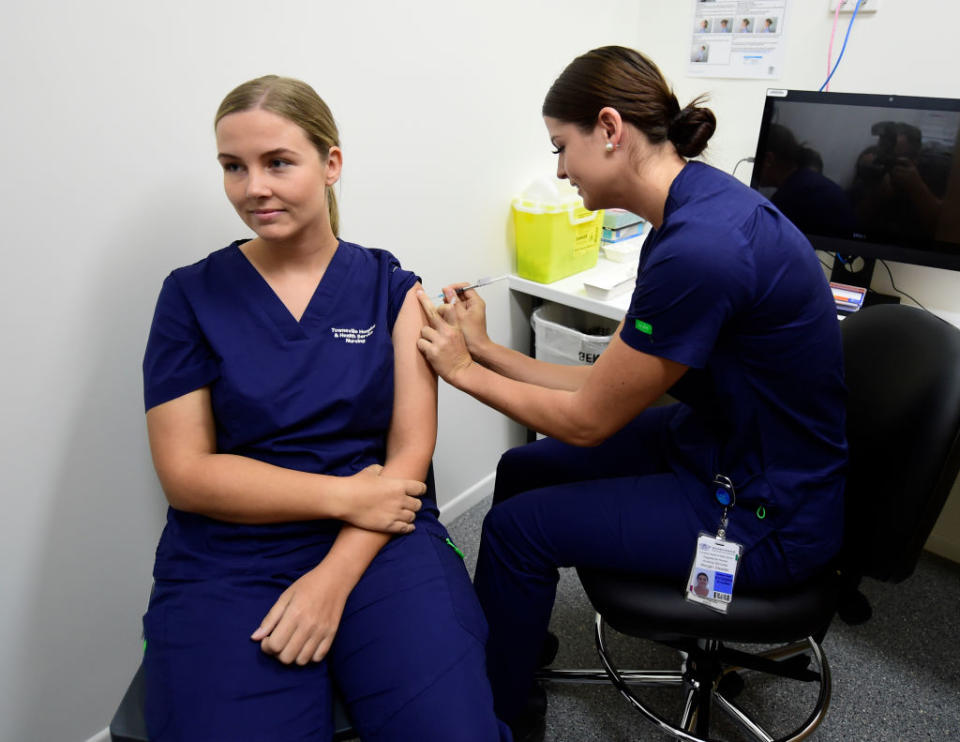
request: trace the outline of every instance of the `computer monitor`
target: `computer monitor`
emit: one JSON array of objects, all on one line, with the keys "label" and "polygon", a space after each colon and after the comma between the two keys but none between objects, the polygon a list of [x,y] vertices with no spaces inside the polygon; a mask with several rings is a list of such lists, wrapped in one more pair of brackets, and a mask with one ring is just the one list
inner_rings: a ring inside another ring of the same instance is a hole
[{"label": "computer monitor", "polygon": [[868,288],[875,258],[960,271],[960,100],[872,94],[831,93],[789,90],[768,90],[757,143],[751,186],[764,193],[804,232],[815,248],[835,255],[831,280]]}]

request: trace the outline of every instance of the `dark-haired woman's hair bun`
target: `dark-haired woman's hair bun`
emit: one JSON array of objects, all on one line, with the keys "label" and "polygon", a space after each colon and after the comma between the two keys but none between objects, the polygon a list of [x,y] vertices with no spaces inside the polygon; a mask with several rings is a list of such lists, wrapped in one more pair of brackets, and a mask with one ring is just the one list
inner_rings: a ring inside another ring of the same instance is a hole
[{"label": "dark-haired woman's hair bun", "polygon": [[708,108],[698,106],[699,98],[679,111],[669,124],[667,137],[675,146],[678,153],[684,157],[696,157],[704,150],[716,127],[716,119],[712,111]]},{"label": "dark-haired woman's hair bun", "polygon": [[651,144],[658,145],[669,140],[682,157],[695,157],[703,151],[716,126],[714,114],[707,108],[699,107],[705,98],[700,96],[682,110],[673,92],[654,63],[638,51],[621,46],[609,46],[595,49],[577,58],[567,66],[548,91],[542,110],[542,115],[578,125],[583,132],[590,132],[597,124],[598,116],[603,107],[611,107],[618,111],[623,120],[633,125],[648,138]]}]

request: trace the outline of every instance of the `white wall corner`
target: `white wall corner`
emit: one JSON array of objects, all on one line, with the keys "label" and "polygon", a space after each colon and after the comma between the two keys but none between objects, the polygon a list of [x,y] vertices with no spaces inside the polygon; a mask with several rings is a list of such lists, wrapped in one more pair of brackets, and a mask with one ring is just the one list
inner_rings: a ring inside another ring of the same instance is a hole
[{"label": "white wall corner", "polygon": [[495,478],[495,472],[491,472],[472,486],[462,492],[451,500],[440,507],[440,521],[446,525],[450,524],[453,520],[493,493]]},{"label": "white wall corner", "polygon": [[85,741],[87,742],[111,742],[109,727],[107,727]]}]

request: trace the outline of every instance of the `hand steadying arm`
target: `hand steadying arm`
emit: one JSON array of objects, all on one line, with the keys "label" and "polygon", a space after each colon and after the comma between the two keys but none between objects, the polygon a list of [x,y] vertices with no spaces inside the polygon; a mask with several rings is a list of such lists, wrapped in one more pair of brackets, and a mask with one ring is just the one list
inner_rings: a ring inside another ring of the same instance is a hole
[{"label": "hand steadying arm", "polygon": [[456,318],[468,350],[474,361],[502,376],[512,379],[552,389],[576,390],[581,386],[589,374],[589,367],[555,364],[537,360],[525,354],[498,344],[490,339],[486,331],[485,302],[473,289],[457,293],[457,289],[467,284],[454,284],[443,289],[447,306],[445,312]]}]

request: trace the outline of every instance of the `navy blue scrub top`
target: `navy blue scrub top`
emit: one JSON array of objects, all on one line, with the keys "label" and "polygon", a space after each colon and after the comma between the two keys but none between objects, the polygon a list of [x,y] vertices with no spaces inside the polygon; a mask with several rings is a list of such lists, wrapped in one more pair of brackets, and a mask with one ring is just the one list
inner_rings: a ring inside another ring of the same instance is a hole
[{"label": "navy blue scrub top", "polygon": [[[242,455],[294,470],[334,475],[351,475],[371,464],[384,462],[394,397],[393,326],[408,290],[419,280],[386,251],[369,249],[341,241],[299,323],[241,251],[239,240],[196,263],[173,271],[165,280],[159,296],[143,364],[145,405],[147,409],[205,386],[210,386],[218,452]],[[336,531],[338,521],[248,526],[224,523],[169,508],[167,526],[158,549],[155,577],[196,577],[204,562],[216,561],[217,543],[229,542],[228,551],[238,549],[248,535],[262,553],[289,551],[296,539]]]},{"label": "navy blue scrub top", "polygon": [[[689,162],[671,185],[660,229],[652,230],[642,251],[637,283],[620,337],[631,347],[691,367],[670,392],[683,404],[672,422],[672,462],[676,472],[699,482],[709,482],[717,472],[731,477],[751,517],[759,504],[769,513],[769,526],[778,528],[786,551],[801,561],[822,549],[836,550],[841,539],[843,474],[846,462],[845,392],[839,324],[829,286],[810,242],[768,200],[727,174],[699,162]],[[716,512],[711,502],[704,512]],[[743,508],[732,517],[743,518]]]}]

